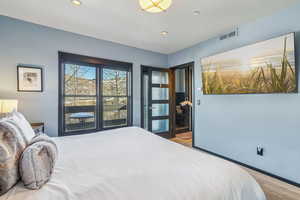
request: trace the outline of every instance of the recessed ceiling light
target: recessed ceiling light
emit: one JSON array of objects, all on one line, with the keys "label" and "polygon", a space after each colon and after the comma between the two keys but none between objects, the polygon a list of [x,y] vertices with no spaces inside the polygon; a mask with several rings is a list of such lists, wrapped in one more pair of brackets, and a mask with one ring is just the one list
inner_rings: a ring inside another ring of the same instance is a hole
[{"label": "recessed ceiling light", "polygon": [[192,13],[195,15],[200,15],[200,11],[198,10],[196,10]]},{"label": "recessed ceiling light", "polygon": [[163,37],[164,36],[168,35],[168,32],[167,31],[163,31],[160,33]]},{"label": "recessed ceiling light", "polygon": [[79,0],[71,0],[71,3],[77,6],[79,6],[83,3]]}]

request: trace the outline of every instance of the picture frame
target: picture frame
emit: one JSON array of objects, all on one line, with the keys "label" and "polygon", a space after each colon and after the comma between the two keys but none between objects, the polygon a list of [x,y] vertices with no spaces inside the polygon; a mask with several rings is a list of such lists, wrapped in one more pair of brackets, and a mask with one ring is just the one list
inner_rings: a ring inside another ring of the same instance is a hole
[{"label": "picture frame", "polygon": [[17,66],[17,91],[20,92],[43,92],[43,69],[40,67],[24,66],[21,65]]}]

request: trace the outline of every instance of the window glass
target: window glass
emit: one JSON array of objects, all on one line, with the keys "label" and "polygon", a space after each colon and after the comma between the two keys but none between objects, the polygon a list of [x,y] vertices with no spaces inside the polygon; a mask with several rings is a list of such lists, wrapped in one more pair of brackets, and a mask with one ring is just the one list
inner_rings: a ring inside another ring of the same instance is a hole
[{"label": "window glass", "polygon": [[127,125],[127,97],[104,97],[103,100],[103,116],[104,128],[112,127],[117,126],[122,126]]},{"label": "window glass", "polygon": [[168,72],[158,71],[152,71],[152,83],[155,84],[168,84]]},{"label": "window glass", "polygon": [[91,129],[95,129],[96,127],[96,98],[94,97],[66,97],[64,102],[65,122],[65,130],[66,132],[82,130]]},{"label": "window glass", "polygon": [[123,71],[111,69],[104,68],[103,71],[103,96],[126,96],[127,94],[127,71]]},{"label": "window glass", "polygon": [[154,133],[158,133],[167,132],[169,131],[169,119],[164,119],[166,120],[153,120],[152,123],[152,130]]},{"label": "window glass", "polygon": [[65,78],[64,76],[65,84],[64,86],[65,90],[65,95],[96,95],[96,69],[95,67],[83,66],[72,64],[66,64],[65,67]]},{"label": "window glass", "polygon": [[120,70],[108,68],[103,68],[102,73],[103,97],[103,128],[126,126],[128,123],[128,84],[128,72]]},{"label": "window glass", "polygon": [[162,116],[168,116],[169,114],[169,104],[152,104],[152,115],[153,117]]},{"label": "window glass", "polygon": [[162,88],[156,87],[152,87],[152,100],[168,100],[169,98],[169,88]]}]

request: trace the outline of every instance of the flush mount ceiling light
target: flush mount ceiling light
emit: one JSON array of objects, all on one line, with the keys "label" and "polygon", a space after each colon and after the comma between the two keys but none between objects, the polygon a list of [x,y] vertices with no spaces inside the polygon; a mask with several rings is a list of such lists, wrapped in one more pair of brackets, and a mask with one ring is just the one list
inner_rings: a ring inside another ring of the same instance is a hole
[{"label": "flush mount ceiling light", "polygon": [[165,11],[171,6],[172,2],[172,0],[139,0],[140,5],[143,10],[152,13],[157,13]]},{"label": "flush mount ceiling light", "polygon": [[77,6],[79,6],[83,3],[79,0],[71,0],[71,3]]},{"label": "flush mount ceiling light", "polygon": [[168,32],[167,31],[163,31],[160,33],[163,37],[164,36],[168,35]]}]

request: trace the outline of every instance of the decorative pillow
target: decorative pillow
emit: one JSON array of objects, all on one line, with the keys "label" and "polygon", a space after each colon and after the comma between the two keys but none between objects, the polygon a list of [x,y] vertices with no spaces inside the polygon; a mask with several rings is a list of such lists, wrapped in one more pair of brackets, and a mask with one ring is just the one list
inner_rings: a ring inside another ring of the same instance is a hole
[{"label": "decorative pillow", "polygon": [[29,189],[38,189],[40,188],[49,181],[53,172],[54,167],[57,157],[58,150],[56,145],[54,141],[50,138],[44,134],[36,136],[25,150],[22,155],[19,164],[19,169],[21,177],[25,187]]},{"label": "decorative pillow", "polygon": [[14,111],[7,117],[10,119],[14,121],[20,128],[22,132],[29,142],[30,142],[35,135],[35,133],[30,124],[22,114],[18,112]]},{"label": "decorative pillow", "polygon": [[20,178],[18,170],[19,159],[26,146],[28,142],[24,136],[21,132],[19,127],[12,121],[5,119],[1,119],[0,124],[0,195],[5,193],[17,183]]}]

